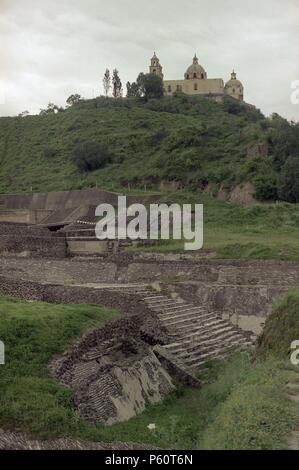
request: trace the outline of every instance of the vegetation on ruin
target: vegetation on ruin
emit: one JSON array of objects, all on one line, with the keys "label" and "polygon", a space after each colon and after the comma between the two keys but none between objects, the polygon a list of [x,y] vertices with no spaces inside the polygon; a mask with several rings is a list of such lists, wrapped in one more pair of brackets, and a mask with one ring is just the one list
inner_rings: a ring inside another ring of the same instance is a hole
[{"label": "vegetation on ruin", "polygon": [[[176,392],[162,403],[148,407],[144,413],[124,423],[118,423],[110,427],[81,420],[73,405],[71,391],[56,383],[49,375],[48,363],[54,355],[68,349],[76,337],[88,329],[99,326],[118,313],[95,305],[52,305],[40,302],[26,302],[2,296],[0,300],[0,338],[5,339],[6,349],[6,365],[0,367],[0,427],[26,432],[35,437],[75,437],[88,440],[104,441],[145,442],[159,447],[174,448],[189,448],[269,449],[286,448],[287,438],[294,426],[295,413],[290,401],[284,396],[285,371],[281,367],[280,359],[252,359],[249,353],[236,354],[224,363],[210,364],[204,378],[206,382],[200,389],[178,386]],[[157,426],[153,432],[147,428],[152,422]]]},{"label": "vegetation on ruin", "polygon": [[289,358],[292,351],[291,348],[291,342],[299,340],[299,289],[293,289],[282,299],[276,303],[271,314],[267,318],[265,326],[259,342],[259,354],[266,357],[270,355],[278,358],[285,359]]}]

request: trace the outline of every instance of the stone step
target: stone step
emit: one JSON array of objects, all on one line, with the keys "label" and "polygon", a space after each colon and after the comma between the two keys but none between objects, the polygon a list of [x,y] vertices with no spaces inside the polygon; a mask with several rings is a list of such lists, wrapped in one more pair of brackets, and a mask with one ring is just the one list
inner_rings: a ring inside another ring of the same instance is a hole
[{"label": "stone step", "polygon": [[184,358],[178,357],[179,360],[186,364],[186,367],[194,371],[197,370],[204,370],[206,365],[207,361],[212,360],[224,360],[226,356],[232,352],[246,350],[252,346],[252,342],[242,342],[241,345],[238,341],[234,343],[229,345],[225,345],[224,347],[215,349],[214,348],[212,352],[210,351],[196,355],[191,356]]},{"label": "stone step", "polygon": [[[224,342],[226,343],[229,341],[238,337],[241,340],[247,341],[243,334],[235,330],[228,330],[227,332],[223,333],[219,336],[215,337],[216,336],[209,337],[209,339],[207,339],[201,340],[199,345],[201,347],[210,346],[211,344],[213,345],[220,342]],[[189,347],[187,344],[187,351],[192,352],[196,347],[197,349],[198,345],[193,345],[195,344],[190,343]]]},{"label": "stone step", "polygon": [[223,326],[217,329],[212,331],[208,329],[204,331],[197,337],[192,339],[193,344],[196,343],[203,341],[207,339],[212,338],[215,340],[220,336],[221,336],[226,333],[230,332],[235,331],[234,327],[231,325],[227,325],[229,326]]},{"label": "stone step", "polygon": [[[215,318],[215,321],[206,323],[201,326],[196,326],[196,327],[192,332],[187,334],[174,333],[170,336],[175,337],[180,337],[180,340],[185,341],[183,340],[187,340],[191,341],[194,340],[194,337],[199,335],[204,334],[208,331],[210,333],[216,330],[220,328],[218,327],[224,327],[229,325],[232,329],[235,326],[229,323],[224,320],[216,320]],[[175,342],[179,341],[177,339]]]},{"label": "stone step", "polygon": [[230,347],[235,344],[241,345],[241,344],[245,343],[245,339],[240,335],[235,334],[226,339],[221,337],[218,341],[213,342],[213,341],[208,344],[204,345],[200,345],[199,347],[192,350],[186,350],[176,356],[184,361],[194,357],[202,357],[203,354],[209,353],[213,354],[217,349],[225,349]]},{"label": "stone step", "polygon": [[204,307],[196,305],[196,306],[186,303],[179,302],[181,303],[176,303],[172,302],[172,304],[163,304],[159,305],[159,304],[152,306],[151,304],[150,308],[156,310],[154,311],[159,311],[159,309],[162,314],[162,311],[165,315],[168,314],[179,312],[181,310],[194,310],[194,309],[207,311]]},{"label": "stone step", "polygon": [[[201,338],[200,332],[201,333],[205,334],[207,327],[206,325],[200,329],[197,334],[191,333],[187,335],[179,335],[178,333],[169,335],[170,336],[174,338],[176,336],[176,340],[172,343],[168,344],[167,347],[170,347],[182,344],[194,344],[194,342],[198,340],[196,339]],[[208,324],[209,331],[211,332],[214,330],[219,329],[219,326],[222,325],[222,322],[216,320]]]},{"label": "stone step", "polygon": [[230,353],[239,351],[243,351],[252,347],[252,343],[248,342],[241,345],[241,347],[236,347],[228,348],[220,353],[211,357],[208,356],[200,359],[198,362],[196,361],[192,364],[188,364],[188,368],[194,371],[197,371],[205,369],[205,368],[207,361],[212,360],[224,360]]},{"label": "stone step", "polygon": [[181,306],[188,305],[181,302],[180,303],[178,302],[176,303],[172,301],[162,300],[163,301],[158,301],[154,303],[150,302],[146,302],[149,308],[153,309],[157,309],[157,310],[161,309],[168,308],[168,306]]},{"label": "stone step", "polygon": [[169,314],[164,314],[162,313],[158,314],[158,317],[162,322],[167,321],[165,322],[170,321],[179,318],[181,318],[196,314],[196,317],[201,322],[211,317],[212,319],[213,314],[200,314],[201,312],[200,310],[198,313],[201,315],[198,315],[197,312],[191,312],[191,313],[187,311],[187,312],[177,314],[173,315]]},{"label": "stone step", "polygon": [[165,296],[161,296],[163,297],[162,299],[160,295],[159,294],[157,299],[157,297],[149,299],[145,298],[144,300],[148,303],[152,305],[155,305],[161,303],[167,302],[168,303],[172,303],[176,301]]},{"label": "stone step", "polygon": [[[185,330],[189,328],[190,328],[190,324],[180,324],[178,328],[177,327],[178,332],[171,336],[181,337],[181,339],[183,339],[187,336],[188,337],[192,336],[194,341],[194,337],[198,335],[198,337],[202,337],[207,335],[207,333],[209,337],[211,335],[211,331],[208,324],[204,324],[200,327],[197,330],[197,324],[193,322],[191,326],[192,326],[192,332],[187,335],[181,330]],[[220,329],[219,332],[224,331],[229,328],[230,329],[234,328],[233,324],[228,326],[222,325],[224,329]],[[176,324],[176,323],[172,323],[171,328],[173,328]],[[215,335],[215,331],[214,329],[214,333]]]},{"label": "stone step", "polygon": [[206,340],[199,339],[197,343],[190,342],[174,343],[174,345],[165,345],[166,349],[168,349],[174,354],[184,354],[182,353],[190,354],[196,350],[202,350],[205,346],[209,346],[219,344],[221,341],[226,343],[233,338],[239,337],[238,338],[246,340],[241,333],[236,332],[232,330],[233,331],[228,331],[220,336],[215,338],[215,337],[210,338]]},{"label": "stone step", "polygon": [[199,307],[192,305],[194,304],[188,304],[188,303],[176,305],[177,304],[173,303],[173,306],[169,307],[163,307],[163,312],[168,313],[168,312],[172,312],[179,309],[190,309],[203,308],[198,306]]},{"label": "stone step", "polygon": [[[192,313],[194,314],[190,314],[179,316],[176,318],[169,318],[167,319],[159,318],[162,324],[169,328],[169,333],[174,332],[175,325],[184,326],[184,330],[186,325],[192,323],[190,326],[195,335],[195,331],[203,331],[202,329],[206,328],[208,323],[214,316],[208,317],[201,317],[196,313]],[[184,335],[183,334],[180,327],[176,334]]]},{"label": "stone step", "polygon": [[[192,313],[193,312],[204,312],[206,311],[201,307],[190,307],[186,306],[186,309],[184,306],[180,306],[180,310],[176,309],[170,310],[171,311],[160,310],[159,313],[166,317],[167,316],[171,316],[175,314],[183,313],[188,312]],[[205,313],[209,314],[209,312],[207,312]]]},{"label": "stone step", "polygon": [[169,327],[175,326],[179,326],[183,324],[186,325],[194,325],[195,323],[198,319],[198,315],[196,313],[194,314],[187,314],[187,316],[182,316],[184,317],[178,316],[176,318],[166,319],[160,319],[164,326]]},{"label": "stone step", "polygon": [[[200,355],[200,360],[206,360],[204,361],[210,360],[210,359],[219,357],[219,355],[229,354],[230,352],[235,351],[242,349],[248,348],[252,345],[251,344],[250,342],[245,342],[241,343],[238,341],[234,341],[236,342],[232,342],[229,346],[225,345],[227,346],[220,347],[212,351],[207,351]],[[193,366],[191,365],[198,362],[198,357],[197,359],[194,355],[193,357],[187,358],[183,361],[189,366]]]},{"label": "stone step", "polygon": [[168,298],[162,295],[154,295],[156,296],[151,296],[145,297],[142,299],[146,301],[152,299],[159,298],[166,299],[164,298]]}]

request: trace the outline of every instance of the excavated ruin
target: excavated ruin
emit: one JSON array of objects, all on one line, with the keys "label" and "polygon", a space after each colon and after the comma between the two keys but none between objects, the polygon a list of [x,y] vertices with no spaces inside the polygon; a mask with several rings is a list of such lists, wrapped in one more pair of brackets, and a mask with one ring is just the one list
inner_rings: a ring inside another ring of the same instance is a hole
[{"label": "excavated ruin", "polygon": [[[167,338],[159,333],[164,330],[154,320],[153,324],[147,317],[147,325],[140,314],[131,314],[107,323],[103,328],[92,331],[79,340],[72,350],[57,358],[50,364],[50,371],[57,381],[72,389],[74,394],[74,402],[82,418],[92,421],[99,421],[109,425],[115,422],[127,420],[143,411],[147,403],[156,403],[162,400],[175,388],[171,377],[153,352],[151,343],[159,343]],[[156,336],[154,331],[158,328]]]},{"label": "excavated ruin", "polygon": [[109,322],[102,328],[89,332],[60,357],[55,357],[49,366],[49,370],[55,380],[72,390],[75,405],[82,419],[100,422],[107,425],[126,420],[142,412],[147,404],[161,401],[174,390],[176,379],[190,386],[199,386],[201,374],[210,360],[223,359],[232,352],[252,348],[273,300],[299,282],[298,266],[294,263],[193,260],[189,256],[117,253],[97,259],[91,257],[67,258],[64,232],[50,232],[46,227],[29,227],[21,224],[13,225],[0,223],[0,239],[3,247],[8,248],[0,266],[0,294],[13,296],[21,299],[36,300],[59,304],[90,303],[121,310],[121,316]]}]

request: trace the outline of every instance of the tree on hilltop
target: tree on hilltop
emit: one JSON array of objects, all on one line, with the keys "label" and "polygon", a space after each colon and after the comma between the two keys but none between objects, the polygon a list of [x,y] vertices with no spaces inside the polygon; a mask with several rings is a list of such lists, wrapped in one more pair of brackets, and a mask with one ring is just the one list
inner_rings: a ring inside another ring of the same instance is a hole
[{"label": "tree on hilltop", "polygon": [[128,98],[133,97],[140,97],[141,95],[141,93],[139,87],[136,82],[133,82],[132,84],[129,82],[128,81],[126,86],[127,88],[127,96]]},{"label": "tree on hilltop", "polygon": [[103,86],[106,98],[109,96],[110,88],[111,90],[111,78],[109,69],[107,68],[104,75],[103,82]]},{"label": "tree on hilltop", "polygon": [[122,84],[121,80],[119,76],[119,73],[117,69],[115,69],[113,70],[112,83],[112,90],[113,96],[114,98],[118,98],[122,97],[122,92],[123,92],[122,88]]},{"label": "tree on hilltop", "polygon": [[59,113],[64,111],[64,108],[58,106],[53,103],[49,103],[46,109],[40,109],[40,115],[55,114]]},{"label": "tree on hilltop", "polygon": [[128,82],[127,87],[127,97],[143,97],[147,100],[152,99],[158,99],[164,96],[164,88],[162,79],[158,76],[154,74],[148,74],[140,73],[137,78],[136,82],[132,83]]},{"label": "tree on hilltop", "polygon": [[25,117],[29,115],[29,111],[27,110],[24,111],[18,114],[18,117]]},{"label": "tree on hilltop", "polygon": [[67,98],[66,102],[68,106],[73,106],[74,104],[78,104],[82,99],[81,95],[77,94],[74,94],[70,95],[68,99]]}]

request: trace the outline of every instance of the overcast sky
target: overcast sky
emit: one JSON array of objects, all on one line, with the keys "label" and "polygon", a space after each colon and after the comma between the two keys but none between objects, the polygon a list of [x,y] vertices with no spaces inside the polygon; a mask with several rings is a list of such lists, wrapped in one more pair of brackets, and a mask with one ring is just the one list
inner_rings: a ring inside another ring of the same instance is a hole
[{"label": "overcast sky", "polygon": [[244,83],[246,101],[255,105],[267,114],[277,112],[285,117],[299,121],[299,105],[292,105],[290,99],[292,81],[299,80],[299,0],[89,0],[0,0],[0,115],[14,115],[24,110],[36,113],[50,101],[62,106],[69,95],[76,92],[88,98],[102,93],[102,77],[106,68],[118,68],[124,86],[128,80],[133,81],[140,71],[148,71],[149,60],[155,50],[160,59],[166,79],[181,79],[195,52],[210,78],[229,79],[231,70],[235,68],[239,79]]}]

